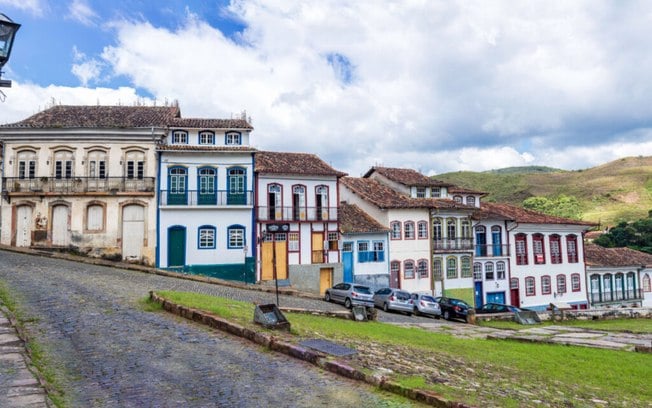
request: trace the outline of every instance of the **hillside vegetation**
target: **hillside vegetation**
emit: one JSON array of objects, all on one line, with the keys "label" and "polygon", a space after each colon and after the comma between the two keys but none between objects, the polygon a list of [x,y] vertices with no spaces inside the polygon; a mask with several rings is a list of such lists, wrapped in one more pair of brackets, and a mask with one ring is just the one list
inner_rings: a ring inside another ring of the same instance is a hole
[{"label": "hillside vegetation", "polygon": [[484,200],[509,203],[522,206],[524,200],[531,197],[544,197],[552,199],[562,195],[576,198],[580,205],[581,219],[599,223],[603,226],[612,226],[621,221],[634,221],[648,216],[648,211],[652,210],[652,157],[627,157],[585,170],[567,171],[538,166],[513,168],[480,172],[455,172],[438,175],[433,178],[463,187],[484,191],[488,193]]}]

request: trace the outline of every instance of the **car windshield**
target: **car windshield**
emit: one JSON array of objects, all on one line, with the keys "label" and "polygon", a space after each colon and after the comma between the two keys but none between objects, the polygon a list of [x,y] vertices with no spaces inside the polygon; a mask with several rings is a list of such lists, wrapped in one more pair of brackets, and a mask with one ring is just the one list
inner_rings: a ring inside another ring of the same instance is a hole
[{"label": "car windshield", "polygon": [[372,294],[370,288],[363,286],[354,286],[353,290],[358,293],[365,294]]},{"label": "car windshield", "polygon": [[435,302],[435,299],[431,296],[429,296],[425,295],[427,296],[422,296],[421,299],[425,301],[431,302]]},{"label": "car windshield", "polygon": [[396,293],[396,297],[400,300],[405,300],[410,299],[410,294],[406,292],[402,292],[398,291]]}]

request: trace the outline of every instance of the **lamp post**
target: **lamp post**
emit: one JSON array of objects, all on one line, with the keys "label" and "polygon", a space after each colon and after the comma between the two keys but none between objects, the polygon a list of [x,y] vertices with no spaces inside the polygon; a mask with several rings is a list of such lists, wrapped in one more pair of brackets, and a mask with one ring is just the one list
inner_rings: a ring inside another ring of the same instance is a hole
[{"label": "lamp post", "polygon": [[16,33],[21,25],[14,22],[4,14],[0,12],[0,87],[11,87],[12,83],[11,80],[1,80],[2,69],[6,62],[9,60]]}]

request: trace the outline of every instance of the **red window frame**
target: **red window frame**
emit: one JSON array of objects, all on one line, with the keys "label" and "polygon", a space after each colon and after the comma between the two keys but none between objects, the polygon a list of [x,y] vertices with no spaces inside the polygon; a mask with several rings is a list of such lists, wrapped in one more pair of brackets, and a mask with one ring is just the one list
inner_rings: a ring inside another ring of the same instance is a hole
[{"label": "red window frame", "polygon": [[[571,234],[566,236],[567,251],[567,255],[568,263],[578,263],[578,244],[577,235]],[[571,248],[571,244],[573,244],[572,246]]]},{"label": "red window frame", "polygon": [[418,239],[428,239],[428,223],[425,221],[419,221],[417,224],[417,235]]},{"label": "red window frame", "polygon": [[574,274],[571,274],[571,286],[572,292],[580,292],[581,290],[581,278],[580,274],[576,273],[572,273]]},{"label": "red window frame", "polygon": [[[527,235],[523,233],[515,234],[515,247],[516,265],[527,265],[528,263],[527,239]],[[523,245],[522,246],[522,252],[519,252],[519,244]]]},{"label": "red window frame", "polygon": [[562,274],[558,274],[556,277],[556,285],[557,293],[560,294],[567,293],[567,284],[566,275]]},{"label": "red window frame", "polygon": [[390,224],[390,239],[393,240],[401,240],[402,238],[402,227],[401,222],[397,221],[392,221]]},{"label": "red window frame", "polygon": [[[404,279],[415,279],[416,275],[416,266],[414,261],[412,260],[405,260],[403,263],[403,273]],[[408,270],[408,266],[411,265],[412,275],[412,277],[408,277],[406,273]]]},{"label": "red window frame", "polygon": [[429,277],[429,273],[428,260],[424,259],[419,259],[417,262],[417,267],[416,269],[418,274],[420,278],[427,278]]},{"label": "red window frame", "polygon": [[[413,221],[405,221],[404,224],[404,239],[407,240],[412,240],[416,239],[416,235],[415,224]],[[411,233],[409,236],[409,231],[411,231]]]},{"label": "red window frame", "polygon": [[[531,296],[536,296],[536,281],[534,277],[533,276],[529,276],[524,279],[525,291],[526,296],[530,297]],[[529,283],[531,283],[531,293],[528,292],[530,292],[530,288],[528,284]]]},{"label": "red window frame", "polygon": [[544,237],[541,233],[537,233],[532,235],[533,247],[533,258],[534,264],[546,264],[545,257],[545,242]]},{"label": "red window frame", "polygon": [[[558,234],[554,234],[549,237],[550,255],[552,264],[558,264],[562,263],[561,244],[561,238]],[[556,248],[557,250],[556,252],[552,249]]]},{"label": "red window frame", "polygon": [[[551,294],[552,290],[552,284],[550,275],[545,275],[541,277],[541,281],[542,293],[543,295],[547,295]],[[547,282],[547,291],[546,288],[546,284],[543,282]]]}]

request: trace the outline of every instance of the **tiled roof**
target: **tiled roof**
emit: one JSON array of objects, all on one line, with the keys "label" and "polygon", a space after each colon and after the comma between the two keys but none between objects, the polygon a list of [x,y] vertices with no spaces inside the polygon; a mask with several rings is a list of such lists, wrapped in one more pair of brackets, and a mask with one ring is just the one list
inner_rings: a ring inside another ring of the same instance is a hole
[{"label": "tiled roof", "polygon": [[1,127],[20,128],[123,128],[164,127],[180,114],[179,107],[115,106],[69,106],[61,105],[47,109],[17,123],[4,125]]},{"label": "tiled roof", "polygon": [[257,149],[247,146],[220,146],[188,145],[167,145],[163,144],[158,146],[157,149],[159,151],[185,151],[208,152],[218,151],[221,152],[255,152]]},{"label": "tiled roof", "polygon": [[362,177],[367,178],[373,173],[376,172],[391,180],[407,186],[424,186],[443,187],[450,186],[450,184],[435,180],[428,177],[412,169],[379,167],[373,167]]},{"label": "tiled roof", "polygon": [[238,119],[214,119],[192,118],[175,118],[169,122],[169,127],[205,129],[254,129],[246,120]]},{"label": "tiled roof", "polygon": [[340,233],[367,233],[388,232],[389,230],[370,216],[356,205],[342,202],[339,207]]},{"label": "tiled roof", "polygon": [[474,207],[456,203],[449,199],[423,198],[412,198],[402,194],[383,184],[374,179],[362,178],[345,177],[341,179],[341,183],[365,200],[380,208],[426,208],[474,210]]},{"label": "tiled roof", "polygon": [[486,193],[481,191],[469,189],[457,186],[452,186],[448,188],[449,195],[450,194],[469,194],[486,195]]},{"label": "tiled roof", "polygon": [[588,222],[559,217],[549,215],[507,204],[491,203],[483,203],[480,210],[474,215],[474,219],[501,218],[522,223],[545,224],[564,224],[590,226],[595,226],[596,224]]},{"label": "tiled roof", "polygon": [[624,247],[618,248],[605,248],[595,244],[585,244],[585,261],[588,266],[605,266],[609,267],[640,266],[652,267],[652,254],[648,254],[643,252]]},{"label": "tiled roof", "polygon": [[302,153],[270,152],[265,151],[263,152],[257,152],[255,156],[255,172],[260,173],[288,174],[330,176],[341,177],[347,174],[336,170],[314,154]]}]

